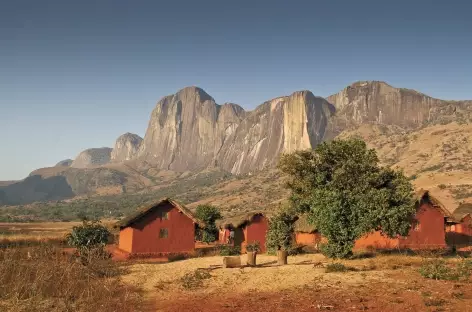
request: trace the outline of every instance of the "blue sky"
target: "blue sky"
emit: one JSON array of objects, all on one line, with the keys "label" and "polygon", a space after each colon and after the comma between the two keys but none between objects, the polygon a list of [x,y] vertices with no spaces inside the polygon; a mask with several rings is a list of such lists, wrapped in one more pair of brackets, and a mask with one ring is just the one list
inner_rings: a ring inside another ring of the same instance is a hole
[{"label": "blue sky", "polygon": [[62,159],[75,157],[81,150],[92,147],[111,146],[120,134],[130,131],[144,136],[151,111],[159,99],[189,85],[201,86],[220,103],[235,102],[249,110],[268,99],[307,88],[317,95],[327,96],[358,80],[384,80],[395,86],[415,89],[435,97],[446,99],[472,99],[472,5],[465,1],[335,1],[204,1],[128,1],[112,0],[88,1],[16,0],[0,2],[0,132],[2,136],[0,159],[0,180],[21,179],[37,168],[53,165]]}]

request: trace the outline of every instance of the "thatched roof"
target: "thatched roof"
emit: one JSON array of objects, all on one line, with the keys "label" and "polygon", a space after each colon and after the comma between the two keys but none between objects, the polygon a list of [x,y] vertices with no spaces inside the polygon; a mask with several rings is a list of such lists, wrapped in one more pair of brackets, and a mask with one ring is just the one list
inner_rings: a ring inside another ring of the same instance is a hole
[{"label": "thatched roof", "polygon": [[204,228],[204,223],[196,218],[190,210],[181,204],[177,202],[170,198],[165,198],[158,201],[140,208],[134,213],[116,223],[114,226],[121,229],[127,227],[136,222],[146,215],[151,212],[155,209],[164,204],[168,203],[172,205],[189,218],[195,223]]},{"label": "thatched roof", "polygon": [[298,218],[294,223],[294,230],[295,232],[304,233],[313,233],[317,231],[317,227],[311,223],[310,223],[308,219],[308,215],[304,214],[298,217]]},{"label": "thatched roof", "polygon": [[217,220],[216,225],[221,228],[226,228],[231,227],[236,228],[245,226],[248,223],[252,222],[253,218],[257,215],[262,215],[266,217],[268,217],[268,213],[261,211],[255,211],[247,213],[246,213],[226,218],[221,220]]},{"label": "thatched roof", "polygon": [[468,214],[472,215],[472,203],[461,203],[458,208],[454,211],[453,215],[455,219],[459,222],[461,222]]},{"label": "thatched roof", "polygon": [[428,190],[421,189],[416,192],[416,201],[419,205],[424,202],[428,202],[441,211],[443,215],[449,219],[453,220],[455,218],[454,217],[448,209],[436,198],[431,195]]}]

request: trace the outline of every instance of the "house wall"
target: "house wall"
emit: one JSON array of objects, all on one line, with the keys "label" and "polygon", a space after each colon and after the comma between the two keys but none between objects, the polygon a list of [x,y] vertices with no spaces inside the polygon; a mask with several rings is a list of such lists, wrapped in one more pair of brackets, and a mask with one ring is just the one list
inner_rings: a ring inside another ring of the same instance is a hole
[{"label": "house wall", "polygon": [[229,237],[230,231],[229,229],[220,229],[219,232],[219,237],[218,239],[220,243],[226,243]]},{"label": "house wall", "polygon": [[319,233],[308,233],[296,232],[295,235],[295,240],[297,244],[302,245],[314,246],[321,242],[321,234]]},{"label": "house wall", "polygon": [[131,253],[132,249],[133,232],[133,228],[129,227],[128,227],[121,230],[120,229],[119,236],[119,249]]},{"label": "house wall", "polygon": [[369,234],[361,238],[356,241],[354,249],[370,249],[368,248],[379,249],[406,248],[417,249],[440,248],[446,247],[444,216],[442,212],[428,203],[424,203],[417,211],[415,218],[419,224],[419,228],[415,230],[414,225],[410,230],[408,236],[396,238],[389,238],[378,231]]},{"label": "house wall", "polygon": [[255,241],[258,241],[260,245],[260,252],[265,254],[266,250],[266,235],[268,228],[268,222],[267,218],[261,215],[256,215],[248,225],[244,229],[244,234],[245,240],[242,246],[242,251],[245,252],[245,247],[247,243],[251,243]]},{"label": "house wall", "polygon": [[391,249],[398,248],[400,244],[398,238],[389,238],[384,235],[382,235],[380,231],[375,231],[375,232],[368,234],[361,238],[356,241],[355,244],[354,249],[360,250],[361,249]]},{"label": "house wall", "polygon": [[461,223],[456,224],[452,225],[448,225],[446,235],[446,240],[448,245],[459,247],[470,246],[472,245],[472,219],[469,214],[462,219]]},{"label": "house wall", "polygon": [[[169,203],[167,204],[162,204],[129,227],[121,231],[132,228],[132,242],[131,253],[176,253],[193,251],[195,247],[195,226],[192,220],[182,213]],[[160,229],[168,229],[168,238],[159,238]],[[168,220],[160,219],[160,212],[168,212]],[[121,240],[121,232],[120,234],[120,242]]]},{"label": "house wall", "polygon": [[418,210],[415,218],[419,223],[419,229],[415,230],[414,227],[411,228],[408,237],[400,237],[400,247],[403,248],[419,249],[438,248],[442,248],[446,247],[445,230],[445,215],[439,210],[427,203],[424,203]]}]

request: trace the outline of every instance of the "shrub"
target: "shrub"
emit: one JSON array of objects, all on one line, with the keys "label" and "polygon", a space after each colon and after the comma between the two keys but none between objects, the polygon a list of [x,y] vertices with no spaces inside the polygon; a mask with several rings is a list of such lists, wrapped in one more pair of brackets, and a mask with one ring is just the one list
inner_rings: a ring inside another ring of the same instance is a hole
[{"label": "shrub", "polygon": [[345,266],[344,264],[340,263],[331,263],[327,265],[325,273],[337,272],[341,272],[356,271],[356,269],[352,267]]},{"label": "shrub", "polygon": [[222,245],[220,248],[220,255],[223,256],[231,256],[240,255],[241,251],[240,247],[236,246],[234,246]]},{"label": "shrub", "polygon": [[437,186],[441,189],[445,189],[448,187],[444,184],[441,184]]},{"label": "shrub", "polygon": [[195,289],[203,286],[203,280],[211,278],[211,274],[207,271],[202,269],[198,269],[193,272],[186,273],[180,280],[182,287],[186,289]]},{"label": "shrub", "polygon": [[293,217],[290,212],[285,211],[281,211],[271,218],[269,220],[269,226],[266,237],[266,244],[267,248],[270,253],[274,253],[278,250],[290,251],[293,241],[294,226],[293,225]]},{"label": "shrub", "polygon": [[249,252],[259,252],[260,250],[260,245],[258,241],[255,241],[246,245],[246,250]]},{"label": "shrub", "polygon": [[201,229],[198,234],[198,238],[207,243],[215,241],[218,237],[218,230],[215,223],[216,220],[221,219],[221,215],[218,208],[214,206],[208,205],[199,205],[196,209],[196,217],[201,220],[205,223],[205,228]]},{"label": "shrub", "polygon": [[99,247],[104,247],[107,243],[111,234],[107,228],[100,223],[100,221],[90,221],[84,220],[82,226],[74,226],[71,233],[68,234],[67,237],[68,244],[79,249],[91,249]]},{"label": "shrub", "polygon": [[472,272],[472,261],[463,259],[458,263],[454,265],[448,265],[444,259],[434,259],[426,262],[419,268],[419,272],[423,277],[431,279],[440,280],[468,280]]}]

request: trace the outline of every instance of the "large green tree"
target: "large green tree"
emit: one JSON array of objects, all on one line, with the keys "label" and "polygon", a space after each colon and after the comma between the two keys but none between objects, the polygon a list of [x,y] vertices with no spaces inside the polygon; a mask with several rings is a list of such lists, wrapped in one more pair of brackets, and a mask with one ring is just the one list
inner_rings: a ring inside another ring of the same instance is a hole
[{"label": "large green tree", "polygon": [[200,205],[196,207],[196,212],[195,214],[197,218],[204,222],[205,228],[201,229],[200,234],[201,235],[200,239],[204,242],[208,243],[216,240],[218,236],[218,230],[215,221],[222,218],[222,217],[218,208],[214,206],[210,205]]},{"label": "large green tree", "polygon": [[372,231],[379,230],[389,237],[408,234],[415,211],[412,185],[402,172],[379,166],[379,160],[374,149],[368,149],[364,141],[358,138],[351,138],[344,140],[338,139],[320,144],[313,150],[300,151],[282,156],[279,163],[279,168],[290,176],[287,186],[292,190],[291,200],[300,212],[309,212],[309,220],[317,226],[322,235],[328,239],[328,243],[323,246],[322,251],[328,256],[334,258],[344,258],[351,255],[355,240]]}]

